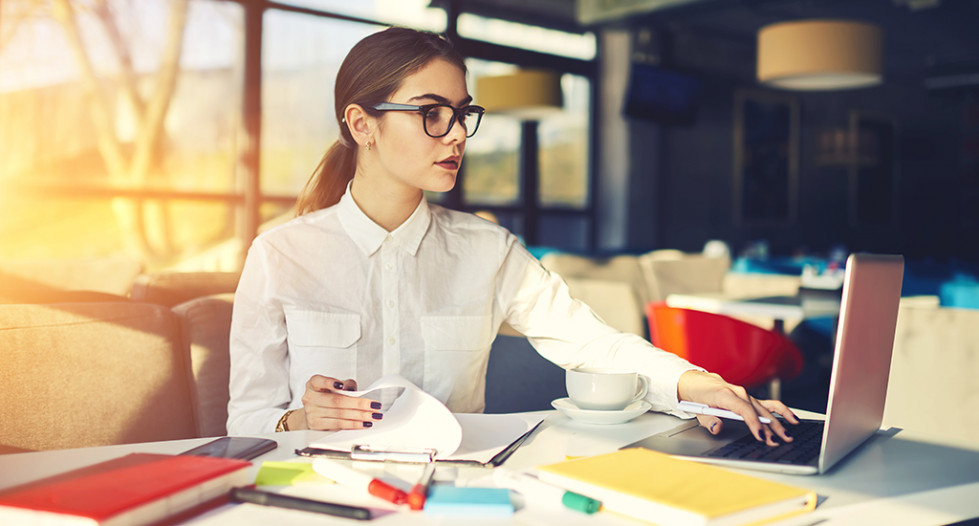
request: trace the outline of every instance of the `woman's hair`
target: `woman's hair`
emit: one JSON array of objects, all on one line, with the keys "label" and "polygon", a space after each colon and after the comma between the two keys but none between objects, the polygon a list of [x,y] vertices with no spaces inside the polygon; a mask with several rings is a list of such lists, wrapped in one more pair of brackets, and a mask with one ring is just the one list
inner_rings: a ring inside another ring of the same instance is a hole
[{"label": "woman's hair", "polygon": [[314,171],[297,200],[296,213],[300,215],[331,206],[339,201],[355,172],[358,146],[343,120],[346,107],[353,103],[360,104],[369,115],[378,116],[382,113],[373,109],[373,105],[386,101],[401,85],[405,79],[435,59],[442,59],[466,71],[464,60],[448,40],[433,33],[398,27],[392,27],[368,36],[356,44],[346,56],[338,72],[334,90],[335,115],[340,129],[339,139],[330,147]]}]

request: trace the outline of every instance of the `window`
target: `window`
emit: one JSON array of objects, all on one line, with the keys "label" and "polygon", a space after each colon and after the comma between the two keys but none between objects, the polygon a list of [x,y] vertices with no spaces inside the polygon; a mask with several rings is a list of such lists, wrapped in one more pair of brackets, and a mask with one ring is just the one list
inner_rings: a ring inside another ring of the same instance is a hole
[{"label": "window", "polygon": [[[141,0],[69,1],[70,15],[59,19],[49,3],[32,0],[1,0],[0,5],[0,210],[0,258],[86,258],[126,253],[142,260],[147,269],[237,270],[255,224],[288,218],[295,198],[338,133],[332,98],[336,72],[351,45],[384,25],[396,24],[439,32],[449,29],[444,9],[429,7],[429,0],[287,0],[275,2]],[[512,230],[551,245],[580,246],[593,221],[589,192],[591,77],[579,67],[595,58],[595,35],[579,35],[464,14],[453,27],[462,37],[500,44],[483,48],[470,63],[471,77],[515,68],[513,47],[522,61],[530,55],[563,71],[564,113],[539,122],[539,171],[532,175],[538,198],[528,200],[519,162],[522,123],[507,116],[488,115],[468,147],[462,182],[450,195],[431,196],[447,205],[473,211],[489,206]],[[246,75],[257,73],[256,60],[261,60],[261,79],[246,83]],[[261,111],[251,107],[261,92]],[[168,23],[186,16],[182,27]],[[246,146],[259,144],[256,156]]]},{"label": "window", "polygon": [[181,4],[165,0],[109,1],[104,4],[72,3],[73,10],[59,18],[56,10],[39,8],[37,2],[4,0],[0,13],[0,209],[0,255],[11,258],[60,258],[105,255],[123,251],[139,255],[153,264],[164,264],[196,254],[233,233],[233,205],[227,197],[234,189],[235,133],[240,107],[242,10],[236,3],[196,0],[188,5],[184,27],[173,27],[164,22],[180,15]]},{"label": "window", "polygon": [[521,49],[526,49],[556,55],[586,60],[595,59],[597,47],[595,35],[591,33],[578,34],[475,15],[463,12],[458,19],[458,31],[461,36]]},{"label": "window", "polygon": [[[489,113],[484,118],[477,135],[468,141],[462,181],[462,205],[469,210],[489,209],[493,211],[503,225],[521,235],[531,244],[539,243],[562,248],[584,250],[589,248],[590,200],[590,147],[590,80],[585,77],[565,73],[561,81],[565,109],[559,113],[543,119],[536,124],[537,154],[537,173],[522,174],[520,156],[524,125],[514,117]],[[470,72],[471,91],[477,77],[510,73],[517,68],[513,64],[471,59],[467,62]],[[532,195],[525,195],[523,177],[531,178]],[[477,103],[480,94],[475,93]]]},{"label": "window", "polygon": [[[378,30],[379,26],[352,23],[335,19],[314,17],[301,14],[271,10],[266,12],[263,24],[261,150],[260,182],[262,194],[298,195],[329,146],[337,139],[339,131],[334,113],[333,85],[341,62],[351,47],[364,37]],[[289,210],[289,205],[285,204],[266,208],[262,215],[264,221]]]}]

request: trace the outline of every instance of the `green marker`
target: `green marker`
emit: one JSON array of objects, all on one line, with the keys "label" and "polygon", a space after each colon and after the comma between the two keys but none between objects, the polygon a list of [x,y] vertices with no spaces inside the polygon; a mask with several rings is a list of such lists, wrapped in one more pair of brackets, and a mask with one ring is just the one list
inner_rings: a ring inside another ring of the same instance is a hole
[{"label": "green marker", "polygon": [[506,471],[499,467],[494,474],[494,478],[498,484],[516,491],[522,494],[527,506],[532,507],[536,505],[547,506],[562,505],[567,508],[587,514],[593,514],[601,508],[601,502],[592,498],[543,482],[537,477],[527,473]]}]

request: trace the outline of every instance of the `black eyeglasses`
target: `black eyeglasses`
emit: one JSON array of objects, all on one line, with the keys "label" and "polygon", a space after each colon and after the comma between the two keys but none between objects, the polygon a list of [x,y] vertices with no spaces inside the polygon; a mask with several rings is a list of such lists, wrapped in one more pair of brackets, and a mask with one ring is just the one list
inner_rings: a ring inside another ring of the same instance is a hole
[{"label": "black eyeglasses", "polygon": [[433,138],[441,138],[448,134],[457,120],[466,131],[466,136],[471,137],[475,134],[485,110],[481,106],[469,105],[459,108],[446,104],[413,105],[385,102],[374,105],[373,109],[381,111],[416,111],[423,116],[423,127],[426,134]]}]

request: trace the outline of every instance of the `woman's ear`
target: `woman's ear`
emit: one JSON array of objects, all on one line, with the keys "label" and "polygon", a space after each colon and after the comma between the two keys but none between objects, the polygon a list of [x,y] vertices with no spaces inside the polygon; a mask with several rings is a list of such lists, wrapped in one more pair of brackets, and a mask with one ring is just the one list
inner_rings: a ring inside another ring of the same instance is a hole
[{"label": "woman's ear", "polygon": [[358,104],[350,104],[345,108],[344,117],[344,121],[354,141],[360,146],[366,146],[368,142],[373,142],[373,131],[376,126],[376,119],[366,113],[362,107]]}]

